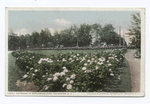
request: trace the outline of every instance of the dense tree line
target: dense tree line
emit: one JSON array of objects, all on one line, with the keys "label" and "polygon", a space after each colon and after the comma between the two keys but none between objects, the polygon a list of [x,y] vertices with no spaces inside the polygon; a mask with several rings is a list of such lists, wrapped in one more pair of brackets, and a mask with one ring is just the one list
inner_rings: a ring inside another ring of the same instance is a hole
[{"label": "dense tree line", "polygon": [[[90,46],[88,45],[98,46],[101,42],[105,42],[109,45],[110,44],[118,45],[119,43],[119,38],[121,38],[122,44],[124,40],[113,30],[115,29],[112,24],[108,24],[103,27],[99,24],[87,25],[89,24],[81,24],[79,28],[75,25],[74,25],[67,29],[63,30],[59,32],[57,30],[55,31],[53,37],[52,35],[48,28],[46,28],[39,33],[35,31],[30,34],[22,35],[18,36],[18,35],[13,33],[9,34],[8,42],[8,46],[9,50],[15,50],[20,48],[21,49],[31,48],[50,47],[59,47],[60,45],[64,45],[64,47],[68,47],[83,46]],[[92,42],[92,39],[94,39],[94,42]]]}]

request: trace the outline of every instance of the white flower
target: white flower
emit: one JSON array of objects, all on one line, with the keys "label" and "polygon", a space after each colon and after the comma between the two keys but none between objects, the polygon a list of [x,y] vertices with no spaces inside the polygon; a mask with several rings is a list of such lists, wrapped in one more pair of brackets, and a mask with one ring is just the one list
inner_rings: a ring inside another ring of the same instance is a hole
[{"label": "white flower", "polygon": [[76,55],[73,57],[76,58]]},{"label": "white flower", "polygon": [[66,60],[64,57],[62,61],[65,62]]},{"label": "white flower", "polygon": [[77,75],[73,74],[69,77],[72,79],[75,79],[75,76]]},{"label": "white flower", "polygon": [[92,63],[93,62],[90,62],[90,66]]},{"label": "white flower", "polygon": [[65,72],[61,72],[60,74],[61,76],[65,75]]},{"label": "white flower", "polygon": [[77,57],[76,60],[79,60]]},{"label": "white flower", "polygon": [[48,81],[52,80],[52,78],[47,78],[46,81]]},{"label": "white flower", "polygon": [[69,83],[71,84],[75,82],[73,81],[72,79]]},{"label": "white flower", "polygon": [[87,73],[93,72],[90,70],[86,70]]},{"label": "white flower", "polygon": [[23,78],[27,78],[28,76],[26,73],[23,77]]},{"label": "white flower", "polygon": [[69,58],[69,60],[72,60],[72,58]]},{"label": "white flower", "polygon": [[115,57],[116,61],[120,61],[116,58]]},{"label": "white flower", "polygon": [[40,64],[43,62],[41,60],[37,62]]},{"label": "white flower", "polygon": [[45,75],[44,75],[41,77],[45,77]]},{"label": "white flower", "polygon": [[66,68],[64,65],[63,69],[65,70]]},{"label": "white flower", "polygon": [[63,88],[68,84],[63,84],[62,86]]},{"label": "white flower", "polygon": [[64,69],[63,72],[68,72],[68,70],[66,69]]},{"label": "white flower", "polygon": [[120,76],[118,76],[119,81],[120,80]]},{"label": "white flower", "polygon": [[85,63],[84,66],[87,66],[87,63]]},{"label": "white flower", "polygon": [[48,90],[49,87],[47,86],[46,85],[45,90]]},{"label": "white flower", "polygon": [[58,76],[56,77],[60,76],[60,74],[59,72],[56,73],[52,76]]},{"label": "white flower", "polygon": [[90,62],[90,60],[89,60],[86,62]]},{"label": "white flower", "polygon": [[34,72],[32,75],[33,76],[35,76]]},{"label": "white flower", "polygon": [[95,69],[98,70],[99,68],[97,65]]},{"label": "white flower", "polygon": [[71,79],[68,77],[67,76],[66,81],[69,81]]},{"label": "white flower", "polygon": [[29,74],[29,72],[26,73]]},{"label": "white flower", "polygon": [[76,55],[79,56],[79,54]]},{"label": "white flower", "polygon": [[56,61],[59,62],[59,60]]},{"label": "white flower", "polygon": [[28,68],[28,66],[25,67]]},{"label": "white flower", "polygon": [[47,72],[46,75],[48,74]]},{"label": "white flower", "polygon": [[87,55],[84,56],[87,57]]},{"label": "white flower", "polygon": [[54,76],[53,79],[54,83],[58,78],[57,76]]},{"label": "white flower", "polygon": [[99,58],[99,61],[105,61],[105,59],[106,58],[103,57]]},{"label": "white flower", "polygon": [[112,74],[111,72],[110,76],[114,76],[113,72]]},{"label": "white flower", "polygon": [[30,68],[30,70],[33,70],[33,68]]},{"label": "white flower", "polygon": [[101,63],[99,62],[96,64],[102,65],[103,63],[102,61]]},{"label": "white flower", "polygon": [[67,88],[69,91],[72,87],[72,85],[70,84],[69,85],[68,83]]},{"label": "white flower", "polygon": [[113,70],[109,69],[110,72]]},{"label": "white flower", "polygon": [[53,63],[53,60],[50,60],[49,63]]},{"label": "white flower", "polygon": [[33,72],[37,72],[38,70],[37,69]]},{"label": "white flower", "polygon": [[109,62],[109,61],[110,60],[106,61]]},{"label": "white flower", "polygon": [[108,66],[111,66],[113,64],[108,64]]},{"label": "white flower", "polygon": [[71,60],[71,62],[74,62],[74,60]]},{"label": "white flower", "polygon": [[83,66],[82,70],[86,70],[88,68],[84,67]]},{"label": "white flower", "polygon": [[92,58],[92,61],[96,59]]}]

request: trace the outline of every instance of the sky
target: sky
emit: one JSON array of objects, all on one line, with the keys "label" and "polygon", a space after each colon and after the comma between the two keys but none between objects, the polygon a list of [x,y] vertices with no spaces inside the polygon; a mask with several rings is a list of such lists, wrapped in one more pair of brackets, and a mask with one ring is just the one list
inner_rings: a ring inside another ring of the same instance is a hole
[{"label": "sky", "polygon": [[121,26],[121,31],[123,31],[127,32],[127,30],[130,26],[131,24],[132,18],[131,14],[139,12],[137,11],[12,11],[12,10],[8,12],[8,28],[13,30],[14,33],[20,34],[20,33],[24,35],[28,33],[31,34],[35,29],[38,33],[39,32],[43,29],[48,28],[53,36],[54,31],[57,30],[59,31],[65,29],[69,28],[70,26],[74,24],[78,26],[79,28],[80,24],[85,23],[91,25],[89,24],[99,23],[103,26],[107,24],[112,24],[115,28],[115,30],[118,34],[119,30],[119,26]]}]

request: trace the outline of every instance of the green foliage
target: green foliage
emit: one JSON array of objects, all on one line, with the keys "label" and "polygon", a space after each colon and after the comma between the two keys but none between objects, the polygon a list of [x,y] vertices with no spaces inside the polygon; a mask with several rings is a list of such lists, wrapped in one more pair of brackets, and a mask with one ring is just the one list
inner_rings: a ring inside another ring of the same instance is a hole
[{"label": "green foliage", "polygon": [[131,45],[134,45],[138,48],[142,47],[141,46],[141,18],[139,13],[135,13],[137,14],[132,14],[132,20],[134,21],[131,21],[131,25],[132,24],[130,28],[128,30],[129,32],[127,34],[132,36],[131,41],[132,42]]},{"label": "green foliage", "polygon": [[[65,47],[71,47],[80,46],[78,47],[84,46],[88,46],[92,44],[92,39],[95,38],[95,42],[94,42],[93,46],[97,46],[101,42],[105,42],[109,45],[110,44],[118,45],[119,40],[119,36],[114,30],[114,28],[112,24],[108,24],[103,27],[99,24],[87,25],[89,24],[81,24],[79,28],[75,25],[74,25],[67,29],[61,30],[59,33],[57,30],[54,32],[54,36],[51,35],[51,33],[48,28],[46,28],[39,33],[35,31],[30,35],[31,34],[22,35],[18,36],[13,33],[10,33],[13,35],[9,35],[9,39],[8,41],[9,45],[8,49],[11,50],[16,50],[20,48],[20,49],[35,48],[50,48],[62,45]],[[121,43],[123,43],[123,38],[121,38]]]},{"label": "green foliage", "polygon": [[106,79],[114,77],[118,75],[120,73],[114,73],[117,69],[119,65],[123,62],[124,59],[122,50],[113,50],[108,52],[102,51],[103,52],[85,53],[72,53],[74,52],[62,54],[60,53],[56,55],[52,54],[48,56],[42,55],[35,53],[30,53],[22,51],[17,51],[12,53],[16,61],[16,64],[20,69],[25,71],[27,73],[23,76],[22,80],[34,81],[35,85],[36,85],[40,87],[39,91],[50,92],[58,91],[81,92],[88,92],[103,91],[104,85]]},{"label": "green foliage", "polygon": [[17,36],[13,36],[9,35],[8,38],[8,49],[11,50],[17,50],[19,46],[19,37]]}]

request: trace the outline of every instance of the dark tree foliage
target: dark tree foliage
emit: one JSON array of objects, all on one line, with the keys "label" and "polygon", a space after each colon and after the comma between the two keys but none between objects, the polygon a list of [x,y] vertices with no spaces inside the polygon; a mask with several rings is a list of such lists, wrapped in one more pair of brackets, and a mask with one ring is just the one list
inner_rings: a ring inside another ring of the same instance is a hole
[{"label": "dark tree foliage", "polygon": [[17,50],[19,47],[19,37],[18,36],[10,35],[8,37],[8,50]]},{"label": "dark tree foliage", "polygon": [[92,41],[92,37],[90,33],[91,29],[90,25],[86,24],[81,24],[79,29],[78,32],[78,36],[79,46],[89,46],[90,45]]},{"label": "dark tree foliage", "polygon": [[[103,27],[99,24],[95,23],[97,24],[90,25],[86,24],[81,24],[79,28],[75,25],[74,25],[67,29],[65,29],[59,32],[56,30],[52,36],[48,28],[46,28],[39,33],[39,32],[34,31],[31,35],[29,34],[19,36],[15,35],[14,35],[13,31],[10,32],[8,46],[9,50],[16,50],[20,48],[20,49],[33,48],[44,48],[55,47],[59,47],[62,45],[65,47],[73,47],[77,46],[81,47],[84,46],[88,46],[92,44],[92,39],[96,38],[94,43],[96,47],[101,42],[105,42],[109,45],[110,44],[118,45],[119,43],[119,36],[114,30],[114,28],[112,24],[108,24]],[[122,43],[123,43],[123,39],[121,38],[122,39]]]}]

